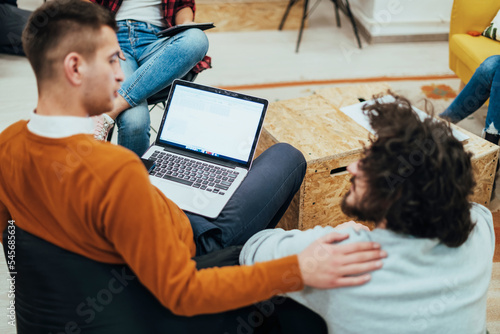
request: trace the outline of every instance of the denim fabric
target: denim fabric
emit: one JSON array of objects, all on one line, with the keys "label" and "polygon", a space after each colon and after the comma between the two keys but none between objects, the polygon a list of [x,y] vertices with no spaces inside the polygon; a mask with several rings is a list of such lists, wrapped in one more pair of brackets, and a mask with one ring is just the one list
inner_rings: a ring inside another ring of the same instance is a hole
[{"label": "denim fabric", "polygon": [[172,37],[159,38],[154,34],[164,28],[147,23],[130,20],[118,21],[118,30],[117,35],[120,46],[127,61],[121,61],[122,68],[126,79],[122,84],[119,94],[130,104],[131,108],[121,113],[116,120],[118,131],[118,144],[127,147],[140,156],[146,151],[150,144],[150,118],[146,100],[151,95],[170,85],[174,79],[182,77],[192,69],[205,55],[208,49],[208,40],[205,34],[199,29],[189,29]]},{"label": "denim fabric", "polygon": [[266,228],[274,228],[284,214],[295,194],[299,189],[305,174],[307,165],[302,153],[288,144],[280,143],[271,147],[259,156],[254,162],[247,176],[221,213],[217,218],[211,219],[187,213],[193,228],[195,242],[197,247],[197,255],[205,254],[234,245],[242,245],[254,234]]},{"label": "denim fabric", "polygon": [[460,93],[446,110],[440,114],[441,117],[449,119],[451,122],[456,123],[470,115],[478,109],[490,98],[484,131],[493,134],[499,134],[500,125],[500,55],[495,55],[488,58],[477,68],[471,79]]}]

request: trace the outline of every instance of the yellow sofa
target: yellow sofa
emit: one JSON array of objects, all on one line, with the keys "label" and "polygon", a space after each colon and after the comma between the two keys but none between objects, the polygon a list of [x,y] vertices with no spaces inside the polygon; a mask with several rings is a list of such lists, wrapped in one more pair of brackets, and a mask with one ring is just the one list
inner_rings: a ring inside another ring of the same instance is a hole
[{"label": "yellow sofa", "polygon": [[490,24],[500,8],[500,0],[455,0],[453,4],[450,23],[449,44],[449,67],[461,79],[464,84],[468,82],[476,69],[486,58],[492,55],[500,55],[500,42],[488,38],[483,36],[474,37],[467,34],[468,31],[477,31],[482,33],[486,27]]}]

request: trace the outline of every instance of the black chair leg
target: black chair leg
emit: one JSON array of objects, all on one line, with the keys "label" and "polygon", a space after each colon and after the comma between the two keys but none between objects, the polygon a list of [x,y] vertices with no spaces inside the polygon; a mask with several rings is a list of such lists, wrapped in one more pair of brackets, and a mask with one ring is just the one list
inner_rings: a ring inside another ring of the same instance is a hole
[{"label": "black chair leg", "polygon": [[358,31],[356,23],[350,7],[349,1],[347,0],[345,0],[347,12],[352,24],[354,31],[358,44],[359,48],[361,49],[362,47]]},{"label": "black chair leg", "polygon": [[285,12],[280,23],[278,30],[282,30],[283,27],[287,17],[289,13],[291,8],[294,4],[298,2],[298,0],[290,0],[288,4]]},{"label": "black chair leg", "polygon": [[112,138],[115,126],[117,125],[115,124],[116,125],[112,127],[108,133],[106,140],[106,141],[110,142]]},{"label": "black chair leg", "polygon": [[[340,14],[341,9],[347,17],[348,16],[350,20],[360,49],[362,48],[362,46],[357,27],[355,20],[350,7],[349,1],[345,0],[345,3],[341,2],[339,5],[339,0],[330,0],[333,2],[334,6],[337,27],[341,27]],[[309,1],[305,0],[304,3],[303,14],[302,16],[298,39],[296,47],[296,53],[298,53],[303,32],[305,21],[310,12],[308,10],[308,5]],[[280,23],[279,30],[282,30],[284,24],[291,8],[299,0],[290,0]],[[317,5],[320,0],[317,0],[311,11],[312,12]]]},{"label": "black chair leg", "polygon": [[301,22],[297,44],[296,49],[296,53],[298,53],[301,40],[305,22],[306,19],[308,14],[308,0],[305,0],[304,3],[303,14]]},{"label": "black chair leg", "polygon": [[332,0],[332,1],[334,5],[335,15],[336,19],[337,27],[341,27],[340,15],[339,10],[338,0]]},{"label": "black chair leg", "polygon": [[[149,112],[150,114],[155,107],[156,109],[156,106],[160,103],[155,103],[157,104],[154,104],[150,107],[148,108]],[[151,130],[156,134],[157,134],[157,130],[150,124],[150,130]]]}]

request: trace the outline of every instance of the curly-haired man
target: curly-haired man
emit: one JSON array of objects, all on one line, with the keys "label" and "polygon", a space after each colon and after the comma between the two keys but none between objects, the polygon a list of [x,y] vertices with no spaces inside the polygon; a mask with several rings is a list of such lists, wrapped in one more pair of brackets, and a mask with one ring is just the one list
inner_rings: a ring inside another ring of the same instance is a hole
[{"label": "curly-haired man", "polygon": [[495,241],[492,216],[488,209],[478,204],[469,203],[467,199],[475,186],[470,159],[471,154],[465,152],[462,144],[453,137],[448,124],[429,117],[422,122],[406,99],[394,95],[395,101],[386,103],[378,99],[364,108],[376,133],[369,147],[365,148],[364,157],[347,167],[352,176],[350,189],[343,199],[342,208],[345,213],[360,220],[375,221],[376,228],[371,232],[352,222],[335,227],[318,227],[303,232],[278,230],[262,231],[247,242],[240,256],[240,262],[247,264],[278,258],[299,252],[314,240],[327,233],[341,229],[351,237],[343,243],[366,240],[378,242],[388,253],[382,269],[373,273],[371,281],[364,286],[324,291],[309,289],[287,295],[309,307],[325,318],[331,333],[486,333],[486,296],[490,279]]}]

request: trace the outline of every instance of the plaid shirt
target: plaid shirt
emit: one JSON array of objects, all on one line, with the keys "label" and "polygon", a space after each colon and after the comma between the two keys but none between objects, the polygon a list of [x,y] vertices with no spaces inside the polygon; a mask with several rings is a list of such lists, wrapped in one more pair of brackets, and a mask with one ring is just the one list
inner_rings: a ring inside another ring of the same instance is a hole
[{"label": "plaid shirt", "polygon": [[[180,10],[186,7],[191,7],[194,13],[195,9],[195,4],[194,0],[162,0],[162,10],[163,16],[166,22],[168,27],[175,25],[175,14]],[[116,14],[121,5],[123,0],[91,0],[91,1],[107,8],[113,13]]]},{"label": "plaid shirt", "polygon": [[[175,25],[175,14],[183,8],[188,7],[192,8],[194,14],[195,10],[195,4],[194,0],[162,0],[162,9],[163,15],[168,27]],[[121,5],[123,0],[89,0],[104,7],[109,9],[113,14],[116,14]],[[211,68],[211,57],[205,56],[191,71],[195,73],[199,73],[204,70]]]}]

